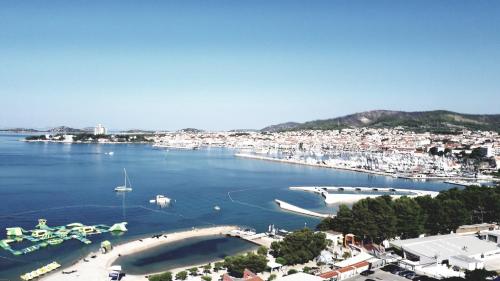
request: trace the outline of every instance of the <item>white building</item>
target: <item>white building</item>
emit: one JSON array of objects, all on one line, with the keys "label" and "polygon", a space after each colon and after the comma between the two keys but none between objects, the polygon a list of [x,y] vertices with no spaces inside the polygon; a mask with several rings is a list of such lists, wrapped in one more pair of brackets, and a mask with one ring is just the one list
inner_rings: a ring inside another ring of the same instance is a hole
[{"label": "white building", "polygon": [[73,141],[73,137],[75,136],[71,135],[63,135],[63,142],[68,143],[72,143]]},{"label": "white building", "polygon": [[488,242],[489,241],[495,243],[500,247],[500,230],[492,230],[494,231],[490,231],[486,232]]},{"label": "white building", "polygon": [[103,124],[99,124],[95,127],[94,128],[94,135],[105,135],[107,134],[107,130],[106,128],[101,125]]},{"label": "white building", "polygon": [[326,237],[326,239],[328,239],[332,241],[332,245],[330,246],[334,246],[343,245],[343,240],[344,238],[342,233],[330,230],[326,231],[323,231]]},{"label": "white building", "polygon": [[486,240],[481,240],[474,235],[464,235],[454,234],[440,235],[411,239],[390,241],[391,245],[403,251],[404,258],[414,261],[420,265],[440,264],[443,260],[447,260],[452,264],[470,270],[470,268],[482,268],[484,259],[496,258],[500,258],[500,250],[494,238],[496,232],[488,232],[492,235]]}]

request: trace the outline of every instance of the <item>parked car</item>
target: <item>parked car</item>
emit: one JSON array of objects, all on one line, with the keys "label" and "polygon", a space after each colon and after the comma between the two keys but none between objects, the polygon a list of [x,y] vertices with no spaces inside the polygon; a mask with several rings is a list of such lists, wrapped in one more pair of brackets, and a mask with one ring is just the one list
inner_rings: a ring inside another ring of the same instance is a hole
[{"label": "parked car", "polygon": [[425,276],[417,276],[412,280],[417,281],[440,281],[437,279]]},{"label": "parked car", "polygon": [[396,267],[398,268],[393,269],[395,270],[389,271],[393,274],[398,275],[402,272],[406,271],[407,270],[400,267]]},{"label": "parked car", "polygon": [[374,271],[370,270],[364,270],[366,271],[362,271],[360,274],[364,276],[367,276],[372,274],[375,273]]},{"label": "parked car", "polygon": [[410,270],[404,270],[406,271],[399,272],[398,275],[403,277],[407,278],[408,274],[409,275],[415,274],[416,276],[415,272],[414,272]]},{"label": "parked car", "polygon": [[415,272],[411,272],[413,273],[409,273],[404,276],[404,277],[408,279],[413,280],[418,276]]},{"label": "parked car", "polygon": [[394,264],[388,264],[381,268],[381,270],[387,272],[391,272],[396,269],[399,269],[400,267]]}]

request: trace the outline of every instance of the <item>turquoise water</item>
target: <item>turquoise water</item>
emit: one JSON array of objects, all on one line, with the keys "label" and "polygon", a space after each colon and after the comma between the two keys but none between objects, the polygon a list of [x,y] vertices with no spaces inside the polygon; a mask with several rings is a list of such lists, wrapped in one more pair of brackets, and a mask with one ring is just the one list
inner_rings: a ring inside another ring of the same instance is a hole
[{"label": "turquoise water", "polygon": [[214,236],[201,237],[191,238],[175,243],[157,247],[131,255],[121,257],[113,264],[118,264],[122,266],[123,270],[128,273],[137,275],[165,271],[176,268],[193,265],[204,264],[222,259],[227,256],[256,249],[256,245],[241,239],[232,237]]},{"label": "turquoise water", "polygon": [[[46,218],[49,225],[60,225],[76,222],[87,224],[110,224],[127,220],[129,231],[125,235],[117,237],[108,234],[89,237],[94,243],[88,246],[76,241],[68,241],[61,245],[23,256],[14,256],[0,249],[0,278],[10,278],[16,281],[20,273],[26,272],[55,260],[68,265],[98,247],[100,241],[108,239],[116,243],[161,232],[224,224],[235,224],[252,227],[259,231],[266,230],[269,223],[289,230],[305,226],[315,227],[319,220],[282,211],[272,201],[277,198],[308,209],[324,211],[332,211],[336,206],[325,206],[321,197],[311,193],[287,190],[289,186],[312,185],[363,186],[407,188],[434,190],[446,189],[452,186],[441,183],[419,182],[345,171],[239,158],[233,156],[234,151],[225,149],[204,149],[191,151],[155,149],[148,145],[134,144],[82,144],[32,143],[18,142],[21,136],[0,135],[0,229],[17,225],[30,230],[36,225],[38,218]],[[123,168],[127,169],[134,191],[124,195],[113,192],[114,187],[123,183]],[[169,208],[162,209],[148,202],[157,194],[163,194],[176,200]],[[222,208],[218,213],[212,209],[216,204]],[[104,153],[114,151],[113,157]]]}]

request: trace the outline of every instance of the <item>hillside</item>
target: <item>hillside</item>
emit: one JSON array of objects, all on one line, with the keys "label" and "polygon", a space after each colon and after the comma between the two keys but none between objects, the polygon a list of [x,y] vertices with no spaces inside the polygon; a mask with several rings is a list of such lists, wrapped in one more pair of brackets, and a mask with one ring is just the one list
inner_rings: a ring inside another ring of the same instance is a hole
[{"label": "hillside", "polygon": [[52,128],[48,130],[50,133],[55,134],[60,134],[77,133],[85,133],[90,132],[89,130],[73,128],[64,126],[60,126],[58,127]]},{"label": "hillside", "polygon": [[366,111],[341,117],[329,119],[311,121],[303,123],[295,123],[291,122],[269,126],[260,131],[272,132],[308,129],[326,130],[331,129],[354,128],[366,127],[375,128],[387,128],[402,127],[406,129],[417,131],[446,132],[452,132],[459,131],[463,129],[480,130],[488,130],[500,132],[500,114],[490,115],[463,114],[454,112],[441,110],[433,111],[411,112],[382,110]]},{"label": "hillside", "polygon": [[33,133],[40,132],[40,131],[35,129],[29,128],[9,128],[5,129],[0,129],[0,131],[4,132],[19,133]]}]

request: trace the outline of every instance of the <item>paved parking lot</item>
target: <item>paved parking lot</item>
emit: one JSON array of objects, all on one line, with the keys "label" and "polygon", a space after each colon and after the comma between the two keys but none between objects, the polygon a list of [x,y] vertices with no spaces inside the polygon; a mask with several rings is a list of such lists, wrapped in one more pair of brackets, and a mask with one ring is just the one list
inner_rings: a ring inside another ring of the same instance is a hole
[{"label": "paved parking lot", "polygon": [[409,281],[409,280],[403,277],[396,275],[392,274],[389,272],[385,272],[379,269],[376,269],[374,274],[372,274],[368,276],[363,276],[361,275],[347,279],[344,280],[348,281],[364,281],[367,279],[372,279],[378,281]]}]

